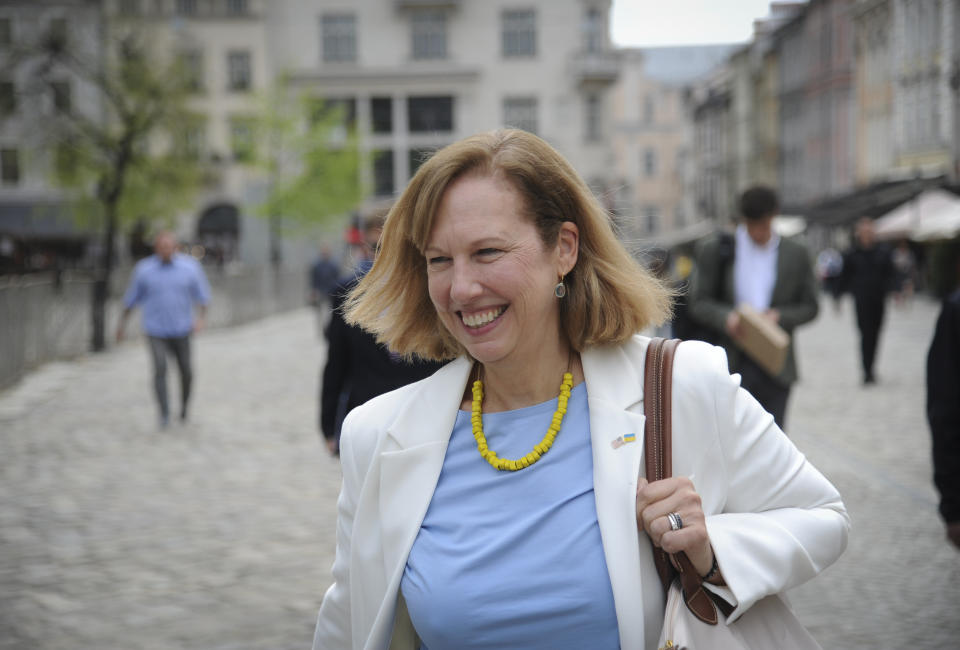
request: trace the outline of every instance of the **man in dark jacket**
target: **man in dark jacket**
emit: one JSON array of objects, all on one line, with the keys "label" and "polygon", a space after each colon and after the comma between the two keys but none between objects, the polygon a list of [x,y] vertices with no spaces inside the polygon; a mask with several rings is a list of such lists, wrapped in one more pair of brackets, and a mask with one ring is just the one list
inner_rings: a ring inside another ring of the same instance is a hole
[{"label": "man in dark jacket", "polygon": [[[779,236],[772,228],[773,219],[780,212],[777,194],[769,187],[755,186],[741,194],[740,207],[743,218],[734,235],[724,233],[706,240],[698,248],[688,299],[690,316],[716,333],[717,341],[727,349],[731,371],[741,373],[741,383],[773,416],[779,426],[784,428],[787,403],[791,386],[798,376],[792,334],[795,328],[814,319],[818,313],[817,288],[810,255],[802,244]],[[736,306],[746,303],[791,334],[786,363],[778,375],[772,376],[746,355],[735,342],[743,335]]]},{"label": "man in dark jacket", "polygon": [[874,367],[879,336],[884,317],[886,296],[893,289],[896,275],[889,249],[876,243],[873,220],[865,217],[859,220],[855,227],[856,245],[845,253],[843,264],[843,287],[853,295],[855,305],[857,324],[861,339],[861,357],[864,386],[876,383]]},{"label": "man in dark jacket", "polygon": [[358,247],[358,262],[356,274],[343,280],[332,296],[332,313],[326,332],[328,343],[328,354],[322,377],[320,401],[320,428],[330,453],[337,456],[339,450],[339,436],[343,419],[350,410],[381,394],[427,377],[441,367],[441,363],[421,361],[408,363],[377,342],[373,334],[345,322],[342,311],[342,303],[347,294],[372,265],[374,255],[384,222],[383,215],[368,217],[364,225],[363,241]]},{"label": "man in dark jacket", "polygon": [[[957,288],[943,303],[927,358],[927,416],[932,435],[932,449],[934,473],[934,482],[941,495],[939,510],[945,522],[947,535],[951,542],[960,549],[960,288]],[[960,267],[956,273],[960,277]]]}]

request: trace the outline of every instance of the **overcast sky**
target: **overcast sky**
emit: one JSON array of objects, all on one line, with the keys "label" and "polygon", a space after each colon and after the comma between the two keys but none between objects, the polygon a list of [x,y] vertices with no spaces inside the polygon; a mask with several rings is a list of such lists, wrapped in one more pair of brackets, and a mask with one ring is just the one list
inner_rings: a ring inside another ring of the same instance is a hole
[{"label": "overcast sky", "polygon": [[663,45],[678,45],[746,42],[752,37],[753,19],[768,15],[770,0],[612,0],[612,38],[615,45],[635,47]]}]

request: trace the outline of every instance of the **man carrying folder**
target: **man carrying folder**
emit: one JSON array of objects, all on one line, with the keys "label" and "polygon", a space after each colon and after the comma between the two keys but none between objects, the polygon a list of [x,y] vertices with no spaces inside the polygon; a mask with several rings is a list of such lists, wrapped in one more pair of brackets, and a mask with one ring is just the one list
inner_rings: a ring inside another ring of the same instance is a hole
[{"label": "man carrying folder", "polygon": [[779,210],[778,196],[771,188],[755,186],[746,190],[740,197],[741,222],[733,235],[722,233],[703,241],[698,249],[688,297],[689,311],[692,318],[720,334],[719,342],[727,349],[731,372],[741,373],[741,383],[773,416],[779,426],[784,429],[787,403],[791,385],[798,377],[792,334],[795,327],[814,320],[818,312],[817,287],[810,256],[803,244],[778,236],[771,225]]}]

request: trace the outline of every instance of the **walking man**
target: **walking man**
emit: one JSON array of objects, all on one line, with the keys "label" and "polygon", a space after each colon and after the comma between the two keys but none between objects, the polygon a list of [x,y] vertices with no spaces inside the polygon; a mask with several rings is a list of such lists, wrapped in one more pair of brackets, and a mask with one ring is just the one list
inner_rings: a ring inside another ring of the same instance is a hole
[{"label": "walking man", "polygon": [[[688,300],[691,317],[718,334],[720,344],[726,348],[731,372],[741,373],[741,383],[773,416],[779,427],[784,428],[787,403],[791,386],[798,377],[792,333],[795,328],[814,319],[818,313],[817,289],[810,254],[802,244],[779,236],[772,228],[773,219],[780,212],[777,194],[769,187],[755,186],[746,190],[740,197],[741,222],[733,235],[722,233],[704,242],[698,249]],[[771,376],[735,344],[744,333],[736,307],[744,302],[791,334],[786,361],[778,376]]]},{"label": "walking man", "polygon": [[[142,327],[148,339],[153,365],[154,389],[159,408],[160,426],[165,429],[169,422],[169,407],[166,378],[167,356],[172,353],[178,366],[181,384],[180,421],[186,421],[192,378],[190,351],[190,334],[202,330],[210,295],[209,284],[200,264],[190,256],[177,253],[177,238],[172,232],[162,232],[156,236],[153,255],[137,263],[124,298],[124,308],[117,327],[116,336],[118,342],[123,341],[126,322],[133,308],[140,304],[142,311]],[[194,305],[198,306],[198,316],[194,319]]]},{"label": "walking man", "polygon": [[874,367],[879,336],[885,313],[885,302],[887,294],[893,290],[896,276],[891,254],[888,248],[876,244],[874,225],[870,218],[864,217],[857,221],[855,228],[856,245],[845,253],[843,265],[843,285],[853,295],[856,311],[856,319],[861,339],[861,357],[864,386],[876,383]]}]

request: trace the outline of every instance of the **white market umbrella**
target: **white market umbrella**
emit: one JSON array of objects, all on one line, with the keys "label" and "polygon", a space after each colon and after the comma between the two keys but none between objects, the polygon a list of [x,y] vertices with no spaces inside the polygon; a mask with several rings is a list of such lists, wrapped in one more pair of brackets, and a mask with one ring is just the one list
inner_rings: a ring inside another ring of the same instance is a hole
[{"label": "white market umbrella", "polygon": [[947,191],[935,189],[925,191],[883,216],[875,220],[874,225],[877,238],[883,240],[907,238],[919,241],[942,238],[949,238],[960,232],[960,198]]}]

